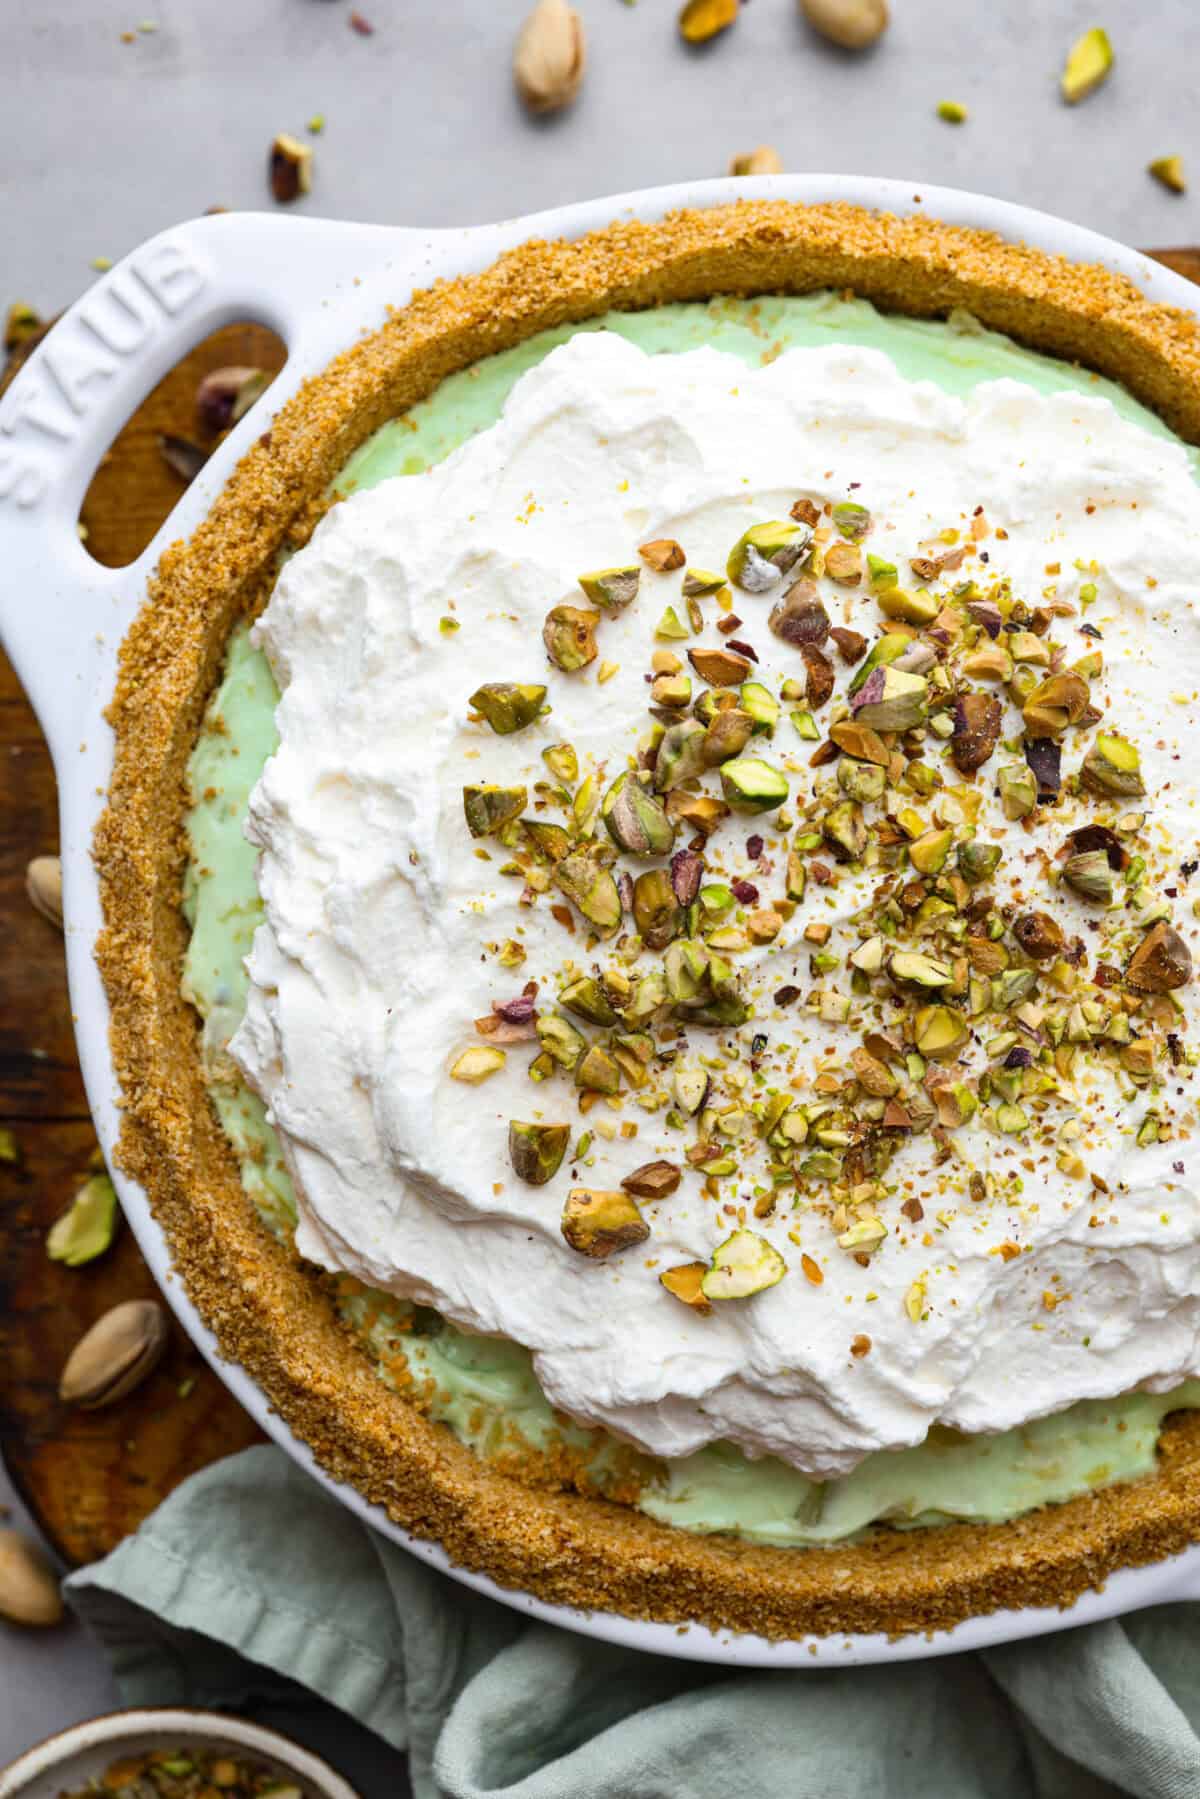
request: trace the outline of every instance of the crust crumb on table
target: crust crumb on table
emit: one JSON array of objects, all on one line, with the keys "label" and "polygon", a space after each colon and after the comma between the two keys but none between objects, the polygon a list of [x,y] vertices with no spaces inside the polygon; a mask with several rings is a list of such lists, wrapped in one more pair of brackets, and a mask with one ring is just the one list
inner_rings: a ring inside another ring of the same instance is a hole
[{"label": "crust crumb on table", "polygon": [[996,1526],[950,1525],[904,1533],[879,1527],[859,1544],[788,1551],[675,1530],[616,1503],[577,1494],[564,1461],[558,1489],[528,1484],[557,1470],[488,1465],[380,1380],[336,1317],[327,1285],[260,1227],[204,1088],[195,1015],[179,993],[186,929],[179,907],[188,760],[232,625],[266,598],[278,549],[304,542],[325,508],[328,483],[365,438],[459,369],[548,328],[605,312],[715,296],[849,289],[886,309],[933,318],[964,307],[990,328],[1120,381],[1188,440],[1200,441],[1200,331],[1190,312],[1150,304],[1125,277],[924,217],[900,219],[841,204],[810,207],[772,200],[675,213],[654,224],[623,220],[577,241],[529,242],[480,273],[425,290],[301,388],[245,457],[192,540],[167,549],[123,649],[110,717],[116,737],[115,773],[95,844],[105,922],[97,952],[112,1011],[112,1050],[124,1107],[120,1164],[144,1186],[189,1293],[228,1357],[240,1362],[330,1475],[353,1486],[417,1536],[439,1540],[455,1562],[551,1602],[771,1636],[940,1629],[1003,1606],[1068,1605],[1119,1567],[1156,1561],[1200,1538],[1200,1414],[1177,1414],[1164,1425],[1158,1473]]}]

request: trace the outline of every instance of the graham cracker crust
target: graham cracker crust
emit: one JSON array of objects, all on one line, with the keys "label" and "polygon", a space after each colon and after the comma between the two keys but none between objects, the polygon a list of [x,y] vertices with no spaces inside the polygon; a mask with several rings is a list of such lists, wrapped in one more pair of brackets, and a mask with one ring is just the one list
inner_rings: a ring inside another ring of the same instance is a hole
[{"label": "graham cracker crust", "polygon": [[110,716],[116,738],[114,777],[94,845],[105,923],[96,950],[112,1011],[111,1044],[124,1107],[120,1164],[141,1183],[170,1242],[177,1271],[227,1357],[241,1363],[320,1464],[418,1537],[439,1540],[456,1563],[548,1601],[680,1624],[690,1621],[781,1639],[812,1634],[935,1630],[1001,1607],[1066,1606],[1118,1568],[1156,1561],[1200,1539],[1200,1414],[1178,1414],[1164,1427],[1158,1473],[999,1525],[874,1532],[868,1540],[840,1548],[786,1551],[688,1535],[610,1501],[529,1485],[478,1458],[381,1381],[336,1319],[326,1285],[259,1226],[203,1086],[195,1015],[180,996],[186,765],[232,624],[266,598],[278,549],[304,542],[324,508],[323,490],[359,443],[455,371],[547,328],[602,313],[714,296],[847,288],[889,310],[936,318],[958,306],[1022,342],[1119,380],[1186,438],[1200,441],[1200,328],[1191,313],[1150,304],[1125,277],[924,217],[900,219],[841,204],[810,207],[774,200],[675,213],[654,224],[623,221],[576,241],[526,243],[480,274],[427,289],[301,388],[237,467],[201,528],[165,553],[124,646]]}]

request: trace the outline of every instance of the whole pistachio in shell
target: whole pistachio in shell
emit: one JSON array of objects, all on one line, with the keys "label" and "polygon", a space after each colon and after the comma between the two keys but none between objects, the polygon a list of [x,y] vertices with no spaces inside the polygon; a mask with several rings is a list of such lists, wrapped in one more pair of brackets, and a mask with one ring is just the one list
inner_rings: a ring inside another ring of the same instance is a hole
[{"label": "whole pistachio in shell", "polygon": [[527,108],[535,114],[544,114],[567,108],[578,94],[586,66],[586,39],[579,14],[563,0],[538,0],[521,27],[514,52],[513,71],[518,94]]},{"label": "whole pistachio in shell", "polygon": [[0,1529],[0,1616],[14,1624],[30,1627],[47,1627],[58,1623],[64,1614],[58,1580],[40,1548],[13,1529]]},{"label": "whole pistachio in shell", "polygon": [[813,29],[842,48],[856,51],[868,48],[880,38],[889,25],[889,11],[885,0],[800,0],[801,13]]},{"label": "whole pistachio in shell", "polygon": [[168,1327],[162,1307],[153,1301],[126,1301],[101,1316],[77,1343],[61,1373],[58,1393],[63,1402],[90,1411],[112,1404],[131,1392],[154,1370],[168,1343]]}]

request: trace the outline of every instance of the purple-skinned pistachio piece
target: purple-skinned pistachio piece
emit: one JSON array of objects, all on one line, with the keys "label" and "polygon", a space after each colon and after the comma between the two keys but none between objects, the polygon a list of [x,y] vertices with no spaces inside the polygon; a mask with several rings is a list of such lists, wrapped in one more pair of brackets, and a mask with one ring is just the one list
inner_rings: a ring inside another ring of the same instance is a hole
[{"label": "purple-skinned pistachio piece", "polygon": [[1051,738],[1025,739],[1024,750],[1026,762],[1037,783],[1037,797],[1041,804],[1057,798],[1061,788],[1061,743]]},{"label": "purple-skinned pistachio piece", "polygon": [[685,849],[675,853],[671,860],[670,869],[671,884],[680,906],[687,907],[696,899],[704,872],[704,859],[698,852]]}]

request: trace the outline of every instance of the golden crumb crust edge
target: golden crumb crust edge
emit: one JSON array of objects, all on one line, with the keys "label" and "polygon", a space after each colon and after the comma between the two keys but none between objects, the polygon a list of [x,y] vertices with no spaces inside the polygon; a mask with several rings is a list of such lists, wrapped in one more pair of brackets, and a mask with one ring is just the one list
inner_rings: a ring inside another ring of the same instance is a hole
[{"label": "golden crumb crust edge", "polygon": [[1157,1474],[999,1525],[877,1532],[861,1544],[793,1552],[688,1534],[606,1501],[528,1486],[478,1459],[407,1399],[389,1391],[336,1320],[323,1284],[259,1226],[203,1086],[195,1016],[179,994],[186,929],[179,909],[187,762],[232,624],[268,592],[277,551],[310,533],[330,479],[376,427],[430,393],[446,376],[544,329],[605,312],[715,296],[846,289],[908,316],[940,317],[957,307],[1026,344],[1119,380],[1186,438],[1200,442],[1200,332],[1192,313],[1149,303],[1126,277],[925,217],[899,218],[846,205],[756,201],[674,213],[654,223],[623,220],[575,241],[528,242],[480,273],[423,290],[299,389],[241,461],[194,537],[166,550],[122,650],[110,717],[116,738],[113,779],[94,843],[104,920],[96,951],[111,1009],[111,1048],[123,1106],[120,1163],[141,1184],[169,1240],[177,1272],[227,1358],[239,1362],[320,1464],[418,1537],[439,1541],[455,1563],[549,1602],[785,1639],[834,1633],[930,1631],[1003,1607],[1067,1606],[1118,1568],[1157,1561],[1200,1539],[1200,1414],[1177,1414],[1164,1428]]}]

